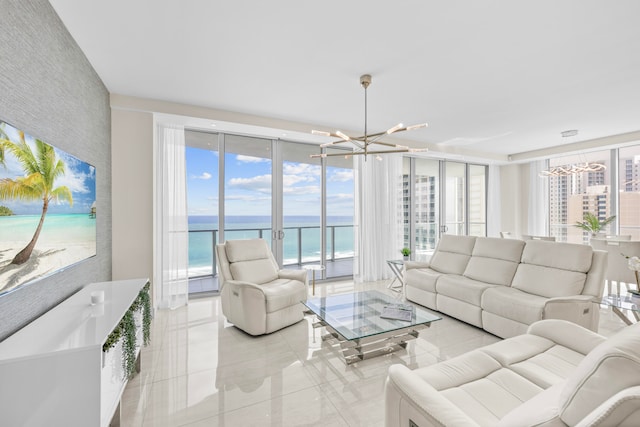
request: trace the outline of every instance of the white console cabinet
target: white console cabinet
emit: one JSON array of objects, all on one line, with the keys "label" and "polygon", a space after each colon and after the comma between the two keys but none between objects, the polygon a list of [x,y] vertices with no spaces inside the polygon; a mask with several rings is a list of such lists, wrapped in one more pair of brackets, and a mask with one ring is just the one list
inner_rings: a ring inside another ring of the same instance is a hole
[{"label": "white console cabinet", "polygon": [[[134,279],[90,284],[0,343],[0,425],[29,427],[52,426],[79,427],[108,426],[117,407],[127,381],[123,372],[121,358],[122,347],[121,342],[103,355],[102,346],[136,298],[149,279]],[[104,290],[104,303],[91,305],[91,292]],[[135,321],[138,326],[137,343],[142,344],[141,315]]]}]

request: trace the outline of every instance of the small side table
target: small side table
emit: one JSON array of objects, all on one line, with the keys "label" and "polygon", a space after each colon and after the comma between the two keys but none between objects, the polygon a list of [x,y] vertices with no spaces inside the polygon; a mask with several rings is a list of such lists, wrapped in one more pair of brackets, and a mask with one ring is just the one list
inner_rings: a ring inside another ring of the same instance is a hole
[{"label": "small side table", "polygon": [[311,270],[312,272],[312,295],[315,295],[315,287],[316,275],[316,271],[321,271],[325,270],[326,267],[324,265],[316,264],[312,264],[308,265],[303,265],[302,268],[306,270]]},{"label": "small side table", "polygon": [[[386,260],[387,264],[394,274],[395,276],[389,284],[387,288],[395,292],[402,292],[404,285],[403,271],[404,265],[404,260]],[[398,281],[400,285],[393,286]]]}]

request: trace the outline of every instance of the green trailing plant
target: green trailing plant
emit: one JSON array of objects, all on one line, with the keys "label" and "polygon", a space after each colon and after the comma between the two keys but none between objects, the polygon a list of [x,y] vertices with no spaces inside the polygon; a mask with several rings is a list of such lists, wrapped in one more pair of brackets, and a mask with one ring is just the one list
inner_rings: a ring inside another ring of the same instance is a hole
[{"label": "green trailing plant", "polygon": [[128,310],[123,317],[121,322],[123,326],[122,331],[123,337],[122,353],[123,351],[122,366],[126,376],[130,378],[132,376],[135,369],[136,351],[136,325],[132,310]]},{"label": "green trailing plant", "polygon": [[107,352],[116,345],[122,338],[123,342],[122,350],[123,352],[123,368],[126,376],[131,377],[135,371],[136,349],[136,327],[134,315],[135,312],[142,311],[143,345],[148,345],[150,341],[150,328],[152,317],[152,310],[150,296],[150,285],[148,282],[142,289],[119,323],[109,335],[102,347],[103,352]]},{"label": "green trailing plant", "polygon": [[597,234],[616,218],[615,214],[601,221],[597,216],[590,212],[586,212],[583,217],[584,221],[582,222],[576,222],[574,226],[582,229],[589,232],[593,235]]}]

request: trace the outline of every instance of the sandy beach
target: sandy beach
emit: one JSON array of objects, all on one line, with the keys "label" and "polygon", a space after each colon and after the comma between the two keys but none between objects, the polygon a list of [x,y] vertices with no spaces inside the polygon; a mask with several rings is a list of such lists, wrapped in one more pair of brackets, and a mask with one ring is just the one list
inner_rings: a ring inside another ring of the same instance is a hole
[{"label": "sandy beach", "polygon": [[66,244],[50,244],[38,242],[30,258],[26,263],[19,265],[9,264],[14,256],[25,246],[26,242],[10,242],[2,241],[0,245],[0,292],[10,291],[17,286],[52,273],[62,268],[78,262],[96,254],[96,247],[95,242],[89,242]]}]

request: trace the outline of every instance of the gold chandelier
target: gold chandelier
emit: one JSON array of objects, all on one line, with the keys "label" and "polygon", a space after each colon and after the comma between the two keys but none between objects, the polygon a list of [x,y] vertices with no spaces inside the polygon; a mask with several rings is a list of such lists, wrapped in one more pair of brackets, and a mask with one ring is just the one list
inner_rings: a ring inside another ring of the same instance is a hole
[{"label": "gold chandelier", "polygon": [[[367,90],[371,82],[371,75],[365,74],[360,77],[360,83],[364,90],[365,107],[364,126],[364,136],[351,137],[338,130],[334,133],[316,130],[312,130],[313,134],[329,137],[340,138],[336,141],[319,145],[322,149],[340,144],[349,143],[353,146],[353,151],[347,154],[346,157],[357,155],[362,155],[366,158],[367,155],[372,154],[376,155],[394,153],[413,152],[420,152],[429,151],[425,148],[410,148],[407,146],[380,141],[384,136],[400,132],[414,130],[427,127],[427,123],[418,124],[406,127],[401,123],[385,131],[372,134],[368,134],[367,125]],[[346,156],[343,153],[323,153],[310,156],[314,158],[324,158],[333,156]]]}]

